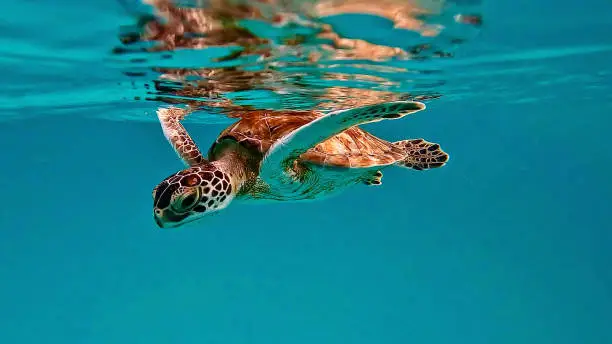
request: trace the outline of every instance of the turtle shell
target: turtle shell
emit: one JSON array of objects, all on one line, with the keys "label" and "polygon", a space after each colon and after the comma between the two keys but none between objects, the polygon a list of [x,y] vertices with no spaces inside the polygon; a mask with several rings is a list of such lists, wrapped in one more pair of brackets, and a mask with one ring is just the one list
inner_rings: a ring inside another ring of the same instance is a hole
[{"label": "turtle shell", "polygon": [[[300,156],[300,160],[319,165],[341,167],[369,167],[387,165],[391,164],[405,157],[404,151],[389,142],[376,137],[356,126],[348,129],[318,144]],[[317,113],[308,111],[254,111],[241,114],[239,120],[224,130],[210,149],[209,154],[209,160],[216,160],[225,145],[221,144],[229,139],[242,145],[253,152],[263,156],[278,139],[321,116]]]}]

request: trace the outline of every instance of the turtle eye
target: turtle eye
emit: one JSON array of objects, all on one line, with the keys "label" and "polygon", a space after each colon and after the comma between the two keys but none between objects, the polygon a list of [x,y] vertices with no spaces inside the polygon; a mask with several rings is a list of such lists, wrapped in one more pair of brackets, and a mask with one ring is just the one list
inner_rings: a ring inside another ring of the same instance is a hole
[{"label": "turtle eye", "polygon": [[191,209],[198,203],[200,197],[200,192],[199,188],[193,188],[177,198],[175,202],[172,203],[172,207],[175,211],[180,213],[184,213]]}]

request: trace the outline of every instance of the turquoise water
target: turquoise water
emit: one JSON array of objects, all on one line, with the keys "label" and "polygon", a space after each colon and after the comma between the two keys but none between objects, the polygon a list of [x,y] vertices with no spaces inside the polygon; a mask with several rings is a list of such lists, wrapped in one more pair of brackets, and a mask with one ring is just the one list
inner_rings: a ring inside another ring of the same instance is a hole
[{"label": "turquoise water", "polygon": [[[612,4],[604,0],[575,1],[486,1],[478,7],[484,25],[455,51],[452,59],[418,61],[416,69],[438,71],[407,81],[384,74],[401,91],[421,82],[423,93],[440,93],[442,97],[427,102],[428,109],[400,122],[380,122],[363,127],[388,141],[421,136],[440,143],[452,158],[444,168],[423,172],[387,168],[380,187],[355,187],[332,199],[309,203],[282,203],[267,205],[232,205],[218,215],[177,229],[159,230],[152,219],[151,190],[160,180],[183,167],[164,138],[153,114],[160,102],[133,99],[146,96],[144,85],[152,76],[128,78],[124,70],[144,70],[109,52],[116,46],[119,27],[133,24],[136,5],[123,2],[18,2],[5,6],[0,64],[4,75],[0,88],[0,143],[3,148],[0,211],[0,343],[507,343],[612,344],[612,290],[610,205],[612,198],[612,155],[606,145],[611,127],[612,93]],[[231,122],[222,116],[201,114],[187,125],[203,149]],[[363,25],[353,25],[353,18],[336,18],[335,26],[347,28],[343,35],[385,40],[389,37]],[[271,101],[253,90],[244,97],[252,103]],[[299,96],[285,107],[301,105]],[[187,66],[188,57],[175,63]]]}]

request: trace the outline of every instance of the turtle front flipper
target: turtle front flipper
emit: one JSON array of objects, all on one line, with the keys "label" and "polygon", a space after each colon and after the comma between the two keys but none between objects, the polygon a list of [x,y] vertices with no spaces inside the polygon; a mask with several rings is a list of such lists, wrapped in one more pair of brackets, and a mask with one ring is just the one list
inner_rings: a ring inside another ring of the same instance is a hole
[{"label": "turtle front flipper", "polygon": [[377,171],[370,177],[368,178],[363,182],[367,185],[381,185],[382,183],[382,179],[383,175],[381,171]]},{"label": "turtle front flipper", "polygon": [[411,139],[392,143],[397,147],[403,149],[406,153],[406,157],[396,163],[398,165],[416,170],[424,170],[441,167],[445,165],[449,158],[449,155],[441,149],[439,144],[426,141],[422,139]]},{"label": "turtle front flipper", "polygon": [[161,108],[157,110],[157,115],[159,119],[165,136],[183,162],[189,166],[194,166],[202,164],[208,161],[203,156],[195,143],[186,130],[180,122],[188,114],[187,110],[175,107],[168,108]]},{"label": "turtle front flipper", "polygon": [[295,181],[286,173],[291,167],[293,161],[312,147],[353,126],[389,119],[397,119],[425,109],[425,104],[413,101],[394,101],[331,112],[301,127],[281,138],[271,146],[263,162],[260,172],[260,177],[268,183],[273,182],[278,186],[285,184],[291,184]]}]

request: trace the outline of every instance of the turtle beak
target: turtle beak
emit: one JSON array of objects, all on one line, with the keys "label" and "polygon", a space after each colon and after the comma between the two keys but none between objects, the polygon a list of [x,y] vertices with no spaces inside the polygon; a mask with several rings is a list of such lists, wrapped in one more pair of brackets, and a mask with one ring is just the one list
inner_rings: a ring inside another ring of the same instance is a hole
[{"label": "turtle beak", "polygon": [[155,211],[153,215],[154,220],[158,227],[161,228],[169,228],[174,227],[181,223],[179,223],[175,221],[173,221],[172,214],[167,211]]},{"label": "turtle beak", "polygon": [[177,215],[167,209],[163,211],[157,211],[153,213],[154,220],[159,228],[174,228],[182,226],[186,224],[195,221],[202,216],[189,216],[186,214]]},{"label": "turtle beak", "polygon": [[154,219],[159,228],[164,228],[164,224],[158,216],[154,215]]}]

